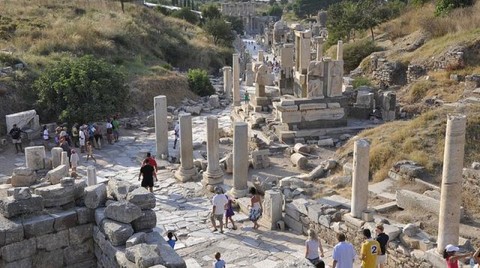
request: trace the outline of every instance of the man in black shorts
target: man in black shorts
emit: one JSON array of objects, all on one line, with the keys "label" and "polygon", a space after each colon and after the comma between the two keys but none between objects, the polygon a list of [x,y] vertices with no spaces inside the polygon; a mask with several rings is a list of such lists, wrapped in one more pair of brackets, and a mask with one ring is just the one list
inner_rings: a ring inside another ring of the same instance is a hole
[{"label": "man in black shorts", "polygon": [[144,187],[151,192],[153,192],[153,188],[154,184],[153,178],[155,177],[155,181],[158,181],[155,171],[154,167],[151,165],[149,159],[144,159],[144,164],[141,168],[138,180],[140,181],[141,180],[141,176],[143,175],[143,179],[140,186]]}]

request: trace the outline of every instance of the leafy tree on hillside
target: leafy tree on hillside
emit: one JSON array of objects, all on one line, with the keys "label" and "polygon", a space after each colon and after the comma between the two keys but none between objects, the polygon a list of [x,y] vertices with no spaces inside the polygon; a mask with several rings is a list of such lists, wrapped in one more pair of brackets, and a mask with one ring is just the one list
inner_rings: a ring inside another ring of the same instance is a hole
[{"label": "leafy tree on hillside", "polygon": [[297,16],[302,18],[308,15],[316,15],[321,9],[325,9],[326,10],[330,5],[340,2],[337,0],[296,0],[294,4],[294,11]]},{"label": "leafy tree on hillside", "polygon": [[210,81],[208,77],[208,75],[206,71],[201,69],[190,69],[187,74],[187,78],[190,90],[196,94],[200,96],[207,96],[211,95],[215,93],[215,90]]},{"label": "leafy tree on hillside", "polygon": [[242,19],[238,17],[232,16],[226,16],[225,19],[231,24],[231,28],[238,34],[242,34],[244,31],[244,25]]},{"label": "leafy tree on hillside", "polygon": [[37,104],[43,115],[49,118],[71,123],[76,122],[85,122],[97,120],[105,117],[106,115],[125,110],[128,102],[128,88],[126,84],[125,74],[112,65],[97,59],[92,56],[85,56],[76,60],[64,60],[48,67],[34,83],[33,88],[38,95],[38,99]]},{"label": "leafy tree on hillside", "polygon": [[198,17],[195,13],[191,11],[189,7],[184,7],[179,10],[177,10],[171,13],[171,16],[174,17],[181,19],[183,19],[192,24],[196,24],[199,22],[199,18]]},{"label": "leafy tree on hillside", "polygon": [[234,34],[233,36],[231,25],[228,23],[223,19],[212,19],[214,20],[209,20],[205,23],[204,28],[205,31],[210,34],[213,38],[214,43],[218,45],[222,45],[231,46],[231,45],[235,38]]},{"label": "leafy tree on hillside", "polygon": [[281,17],[283,13],[283,9],[277,4],[276,3],[270,7],[268,11],[268,15],[270,16]]},{"label": "leafy tree on hillside", "polygon": [[222,15],[220,11],[216,5],[214,4],[209,4],[202,6],[201,10],[202,16],[202,17],[207,20],[213,19],[217,19],[221,17]]}]

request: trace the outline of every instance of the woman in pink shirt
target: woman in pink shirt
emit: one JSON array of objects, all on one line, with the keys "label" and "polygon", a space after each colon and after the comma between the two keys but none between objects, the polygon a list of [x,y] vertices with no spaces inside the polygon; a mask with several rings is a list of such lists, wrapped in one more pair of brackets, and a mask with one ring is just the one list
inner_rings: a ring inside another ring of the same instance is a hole
[{"label": "woman in pink shirt", "polygon": [[447,268],[459,268],[458,261],[465,258],[472,256],[472,253],[460,254],[456,254],[459,250],[459,248],[458,247],[451,244],[450,244],[445,247],[443,254],[444,259],[445,259],[447,264]]}]

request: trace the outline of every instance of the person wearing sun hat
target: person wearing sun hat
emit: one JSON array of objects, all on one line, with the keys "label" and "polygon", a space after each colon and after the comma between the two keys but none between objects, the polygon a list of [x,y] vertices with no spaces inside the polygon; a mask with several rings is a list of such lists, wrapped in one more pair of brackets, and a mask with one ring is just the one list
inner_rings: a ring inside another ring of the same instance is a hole
[{"label": "person wearing sun hat", "polygon": [[443,254],[444,259],[445,259],[447,264],[447,268],[459,268],[458,261],[465,258],[473,256],[472,255],[472,253],[458,254],[459,250],[460,250],[459,247],[455,246],[451,244],[448,244],[445,248]]}]

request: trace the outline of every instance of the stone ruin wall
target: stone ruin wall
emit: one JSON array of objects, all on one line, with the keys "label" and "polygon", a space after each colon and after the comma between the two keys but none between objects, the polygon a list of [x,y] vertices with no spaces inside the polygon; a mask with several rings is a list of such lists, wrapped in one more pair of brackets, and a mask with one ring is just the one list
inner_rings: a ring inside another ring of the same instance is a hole
[{"label": "stone ruin wall", "polygon": [[[68,169],[63,165],[50,170],[21,167],[15,169],[11,177],[5,183],[0,185],[0,267],[8,268],[39,267],[106,267],[176,267],[181,268],[186,267],[185,263],[166,242],[158,232],[153,230],[156,226],[156,214],[154,210],[156,203],[154,195],[143,188],[110,178],[107,185],[106,181],[88,186],[85,178],[79,179],[67,177]],[[56,159],[45,159],[46,166],[57,165]],[[27,166],[32,160],[27,146]],[[33,157],[44,157],[44,153]],[[88,183],[91,183],[90,173]]]}]

